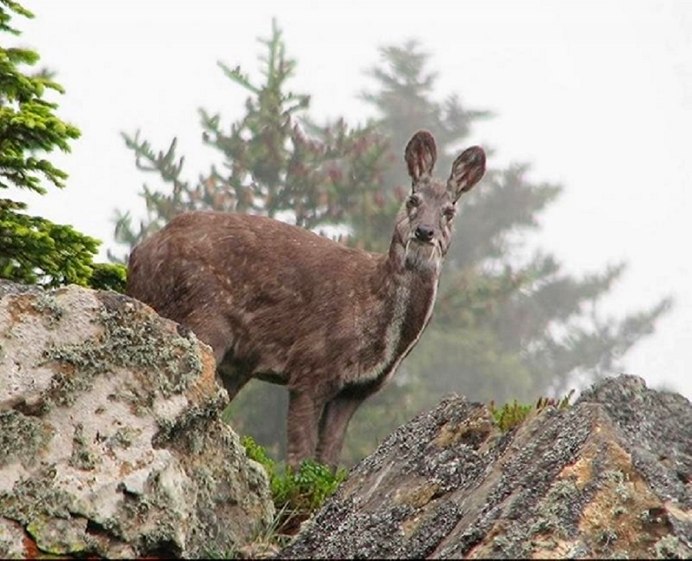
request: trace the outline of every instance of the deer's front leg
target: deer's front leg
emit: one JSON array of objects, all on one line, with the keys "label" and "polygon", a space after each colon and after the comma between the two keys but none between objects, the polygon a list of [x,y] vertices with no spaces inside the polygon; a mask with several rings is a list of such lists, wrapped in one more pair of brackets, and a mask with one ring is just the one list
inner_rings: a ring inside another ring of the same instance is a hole
[{"label": "deer's front leg", "polygon": [[363,402],[364,398],[359,396],[338,395],[325,406],[319,425],[319,437],[316,457],[318,461],[333,468],[337,466],[343,444],[348,423],[359,405]]},{"label": "deer's front leg", "polygon": [[302,460],[313,456],[317,442],[318,422],[324,406],[323,402],[319,402],[311,393],[302,389],[289,389],[289,397],[287,427],[287,464],[293,468],[297,468]]}]

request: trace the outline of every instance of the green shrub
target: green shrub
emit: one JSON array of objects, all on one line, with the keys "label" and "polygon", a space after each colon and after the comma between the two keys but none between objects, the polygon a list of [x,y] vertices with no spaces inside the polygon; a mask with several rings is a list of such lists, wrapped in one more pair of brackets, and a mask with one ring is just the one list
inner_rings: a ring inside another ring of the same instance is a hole
[{"label": "green shrub", "polygon": [[521,424],[528,416],[534,410],[538,411],[548,406],[564,409],[570,405],[570,400],[575,390],[571,390],[568,394],[559,399],[555,398],[540,397],[535,404],[519,404],[516,399],[511,403],[506,403],[499,409],[495,406],[494,401],[491,401],[488,406],[495,422],[502,432],[506,432]]},{"label": "green shrub", "polygon": [[261,464],[267,472],[273,499],[278,515],[277,527],[279,532],[286,532],[308,517],[322,506],[327,498],[335,492],[341,482],[345,480],[347,473],[346,469],[340,468],[335,471],[328,467],[313,460],[304,460],[296,471],[283,466],[277,468],[277,463],[269,457],[265,449],[261,446],[250,436],[243,436],[242,441],[249,458]]},{"label": "green shrub", "polygon": [[92,272],[88,284],[91,288],[98,289],[109,289],[117,292],[124,293],[126,285],[127,270],[124,265],[117,263],[96,263],[92,265]]}]

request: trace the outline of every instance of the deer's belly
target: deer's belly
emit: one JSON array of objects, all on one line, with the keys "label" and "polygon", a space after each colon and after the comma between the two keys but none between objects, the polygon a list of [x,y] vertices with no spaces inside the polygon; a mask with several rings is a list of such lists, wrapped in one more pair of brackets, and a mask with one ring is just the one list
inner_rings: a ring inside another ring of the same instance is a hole
[{"label": "deer's belly", "polygon": [[283,384],[305,383],[305,378],[314,377],[322,382],[327,378],[333,387],[381,385],[391,378],[401,362],[417,342],[430,318],[436,290],[436,286],[421,298],[412,298],[411,288],[404,283],[400,288],[390,308],[372,310],[365,316],[357,316],[334,312],[302,323],[298,317],[290,329],[271,329],[268,319],[258,323],[267,327],[261,334],[248,329],[236,339],[234,347],[236,356],[253,363],[253,376],[272,383]]}]

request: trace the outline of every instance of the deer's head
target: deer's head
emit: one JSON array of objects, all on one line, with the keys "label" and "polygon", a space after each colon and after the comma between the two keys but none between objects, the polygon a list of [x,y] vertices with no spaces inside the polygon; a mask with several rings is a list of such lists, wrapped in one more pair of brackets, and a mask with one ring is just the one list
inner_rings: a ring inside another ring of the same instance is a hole
[{"label": "deer's head", "polygon": [[397,217],[395,239],[403,247],[405,267],[414,269],[431,270],[438,270],[451,242],[452,229],[456,211],[456,203],[462,194],[470,190],[482,177],[485,171],[485,154],[482,148],[474,146],[463,151],[454,161],[449,178],[444,182],[433,177],[432,173],[437,157],[437,151],[433,136],[428,131],[419,131],[411,139],[405,148],[405,159],[412,182],[411,191]]}]

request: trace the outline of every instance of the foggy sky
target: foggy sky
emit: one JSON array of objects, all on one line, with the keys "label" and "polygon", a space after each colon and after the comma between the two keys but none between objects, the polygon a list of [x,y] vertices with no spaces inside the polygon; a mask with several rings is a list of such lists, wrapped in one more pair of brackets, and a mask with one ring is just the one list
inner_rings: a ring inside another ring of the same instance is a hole
[{"label": "foggy sky", "polygon": [[119,133],[139,130],[161,150],[177,135],[181,154],[187,155],[185,176],[193,181],[214,155],[201,147],[198,107],[221,112],[227,124],[242,113],[245,93],[224,77],[216,62],[220,60],[257,76],[257,58],[263,51],[256,38],[270,35],[272,16],[283,30],[289,55],[299,62],[293,90],[313,95],[311,113],[321,119],[343,115],[353,124],[372,116],[356,95],[370,84],[363,71],[378,62],[377,47],[416,38],[432,56],[432,68],[438,72],[439,98],[456,92],[468,108],[492,110],[496,117],[476,126],[468,140],[496,150],[489,166],[498,167],[513,162],[531,162],[530,179],[563,184],[563,194],[543,216],[541,231],[532,245],[553,252],[573,274],[585,274],[624,260],[629,266],[621,282],[609,293],[603,307],[615,316],[649,306],[668,294],[675,298],[674,310],[659,321],[657,331],[626,356],[627,373],[643,376],[652,385],[666,384],[692,397],[692,276],[690,200],[692,107],[692,4],[683,1],[577,2],[502,1],[462,2],[283,1],[279,0],[174,2],[159,0],[26,0],[22,3],[36,14],[35,20],[13,19],[23,35],[15,42],[35,48],[66,90],[57,113],[83,131],[71,154],[50,158],[70,174],[67,190],[29,198],[31,212],[74,227],[104,241],[101,258],[112,244],[114,209],[141,211],[144,201],[137,196],[144,181],[156,187],[155,178],[138,173]]}]

